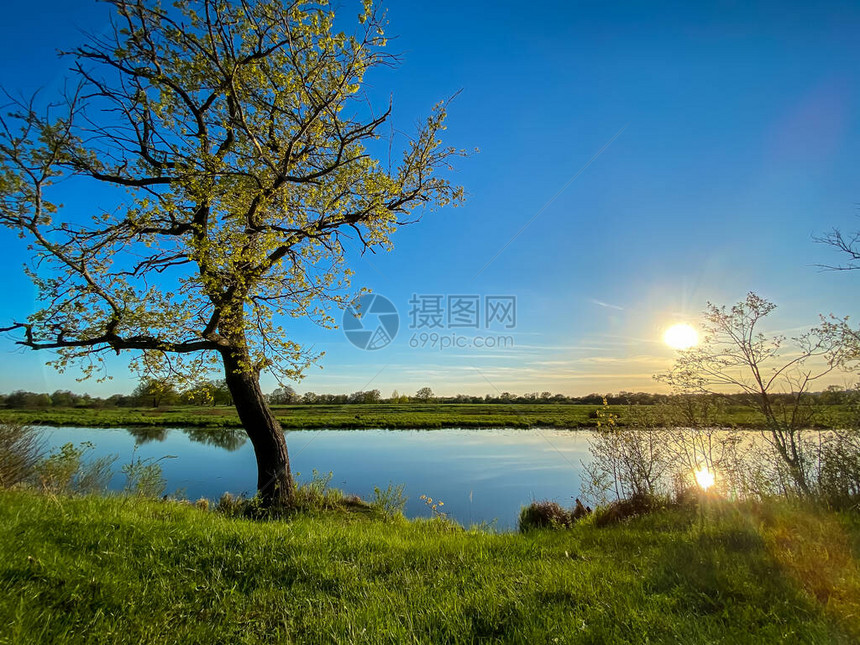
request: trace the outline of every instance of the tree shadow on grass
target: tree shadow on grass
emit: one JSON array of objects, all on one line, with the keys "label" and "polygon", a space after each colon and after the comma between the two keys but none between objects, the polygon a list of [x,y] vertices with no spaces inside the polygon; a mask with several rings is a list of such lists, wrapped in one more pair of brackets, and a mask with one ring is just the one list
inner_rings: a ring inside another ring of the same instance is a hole
[{"label": "tree shadow on grass", "polygon": [[[836,579],[832,576],[816,588],[796,572],[796,558],[779,552],[774,546],[774,540],[761,518],[756,513],[727,510],[694,525],[688,534],[670,542],[661,548],[645,584],[648,593],[670,595],[682,610],[698,615],[716,617],[741,614],[752,636],[769,637],[802,621],[813,630],[819,628],[823,638],[833,637],[833,627],[844,636],[845,642],[854,642],[859,634],[857,620],[848,611],[837,611],[830,599],[838,592]],[[817,550],[821,566],[828,556]],[[810,563],[803,569],[807,572],[819,568]]]}]

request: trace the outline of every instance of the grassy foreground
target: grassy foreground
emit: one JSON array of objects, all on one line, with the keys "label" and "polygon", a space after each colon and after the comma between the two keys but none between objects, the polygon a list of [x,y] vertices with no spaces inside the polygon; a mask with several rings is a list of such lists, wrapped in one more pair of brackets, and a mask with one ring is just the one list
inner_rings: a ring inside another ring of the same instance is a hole
[{"label": "grassy foreground", "polygon": [[358,515],[298,516],[288,522],[251,522],[174,503],[125,498],[49,497],[20,491],[0,493],[0,643],[254,643],[258,642],[431,643],[509,642],[538,643],[680,642],[684,643],[793,642],[855,642],[860,636],[860,575],[857,564],[860,530],[856,517],[749,508],[710,509],[703,523],[695,513],[658,514],[601,530],[588,521],[569,530],[496,535],[453,528],[439,521],[386,521]]},{"label": "grassy foreground", "polygon": [[[596,426],[597,420],[593,413],[602,406],[578,404],[481,404],[429,403],[389,404],[373,404],[272,406],[284,429],[366,429],[370,428],[399,429],[535,427],[554,428],[584,428]],[[63,408],[0,410],[0,422],[11,421],[39,425],[95,427],[169,427],[236,428],[241,427],[235,408],[228,406],[211,407],[189,406],[159,408]],[[761,414],[749,409],[729,406],[717,421],[723,426],[755,428],[765,426]],[[833,405],[826,408],[820,416],[819,422],[822,427],[847,427],[852,413],[847,406]],[[629,411],[628,406],[613,405],[606,410],[618,416],[622,426]]]}]

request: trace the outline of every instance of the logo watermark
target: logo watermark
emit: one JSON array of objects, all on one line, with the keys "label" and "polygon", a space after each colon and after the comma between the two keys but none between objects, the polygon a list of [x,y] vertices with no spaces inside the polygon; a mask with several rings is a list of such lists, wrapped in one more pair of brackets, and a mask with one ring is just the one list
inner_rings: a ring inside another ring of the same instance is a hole
[{"label": "logo watermark", "polygon": [[395,338],[399,329],[399,315],[397,309],[391,301],[381,295],[368,293],[357,297],[344,311],[342,322],[344,332],[347,338],[352,344],[360,349],[373,351],[387,347]]},{"label": "logo watermark", "polygon": [[510,295],[471,295],[413,294],[409,301],[410,329],[457,329],[472,328],[476,329],[496,327],[511,329],[516,328],[516,296]]},{"label": "logo watermark", "polygon": [[[517,298],[513,295],[439,294],[421,294],[413,293],[408,302],[408,328],[413,331],[408,342],[411,349],[502,349],[514,347],[514,336],[484,333],[470,336],[463,333],[469,330],[488,332],[515,329],[517,324]],[[377,294],[362,294],[343,313],[343,328],[348,340],[359,349],[368,350],[382,349],[393,342],[399,329],[400,321],[397,308],[389,299]]]},{"label": "logo watermark", "polygon": [[409,340],[409,348],[436,349],[442,351],[449,349],[503,349],[514,348],[514,336],[490,335],[463,336],[455,333],[443,334],[435,332],[422,332],[420,333],[413,333]]}]

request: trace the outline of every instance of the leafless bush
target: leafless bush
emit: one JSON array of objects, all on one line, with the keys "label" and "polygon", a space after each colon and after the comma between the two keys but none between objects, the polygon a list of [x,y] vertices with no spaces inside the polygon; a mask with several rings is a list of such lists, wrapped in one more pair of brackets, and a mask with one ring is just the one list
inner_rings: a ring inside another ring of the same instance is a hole
[{"label": "leafless bush", "polygon": [[598,412],[598,426],[589,444],[591,460],[583,465],[585,477],[582,493],[585,498],[597,504],[601,504],[642,495],[652,496],[668,493],[668,476],[673,457],[666,449],[665,428],[657,427],[654,419],[647,410],[631,409],[626,427],[618,427],[616,415],[609,412],[607,403],[604,399],[604,408]]}]

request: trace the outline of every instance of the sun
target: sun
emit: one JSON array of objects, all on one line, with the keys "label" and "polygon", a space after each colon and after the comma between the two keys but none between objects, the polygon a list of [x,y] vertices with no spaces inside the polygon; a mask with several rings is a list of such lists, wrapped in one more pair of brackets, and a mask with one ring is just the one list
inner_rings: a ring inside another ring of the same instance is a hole
[{"label": "sun", "polygon": [[715,474],[705,466],[703,467],[695,471],[694,475],[697,483],[702,490],[706,491],[715,484]]},{"label": "sun", "polygon": [[682,350],[688,349],[698,344],[698,333],[691,325],[684,323],[679,323],[668,328],[663,335],[663,339],[666,344],[675,349]]}]

